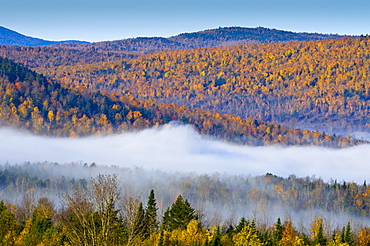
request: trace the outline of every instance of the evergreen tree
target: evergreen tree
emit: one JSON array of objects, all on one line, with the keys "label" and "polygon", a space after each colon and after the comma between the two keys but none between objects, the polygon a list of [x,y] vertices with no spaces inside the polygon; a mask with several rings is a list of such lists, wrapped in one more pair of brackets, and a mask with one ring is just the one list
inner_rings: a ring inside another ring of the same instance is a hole
[{"label": "evergreen tree", "polygon": [[283,233],[284,228],[283,227],[281,223],[281,219],[279,218],[278,217],[277,223],[275,225],[275,229],[272,236],[273,237],[272,240],[274,244],[278,244],[276,243],[278,242],[282,239]]},{"label": "evergreen tree", "polygon": [[351,228],[350,223],[349,221],[345,229],[344,238],[344,243],[348,243],[350,246],[355,245],[355,243],[353,235],[351,231]]},{"label": "evergreen tree", "polygon": [[217,229],[209,245],[212,246],[219,246],[223,245],[221,243],[221,235],[220,228],[221,227],[217,226]]},{"label": "evergreen tree", "polygon": [[164,230],[162,230],[161,229],[160,234],[158,241],[157,246],[164,246]]},{"label": "evergreen tree", "polygon": [[158,229],[158,225],[159,223],[157,220],[157,212],[158,208],[156,202],[154,192],[155,191],[151,190],[148,200],[147,207],[145,211],[144,222],[144,234],[145,236],[149,236]]},{"label": "evergreen tree", "polygon": [[232,239],[233,233],[235,229],[231,224],[230,224],[227,230],[226,229],[226,233],[230,239]]},{"label": "evergreen tree", "polygon": [[342,231],[340,237],[340,241],[341,243],[345,243],[345,234],[346,228],[344,227],[343,226]]},{"label": "evergreen tree", "polygon": [[145,211],[144,211],[142,202],[140,202],[138,207],[134,222],[134,228],[133,230],[135,234],[140,236],[143,235],[144,225],[144,221]]},{"label": "evergreen tree", "polygon": [[[47,216],[43,217],[36,213],[34,213],[32,219],[26,223],[26,227],[24,231],[23,230],[24,236],[24,244],[27,245],[38,245],[44,243],[48,241],[58,241],[55,237],[54,239],[52,238],[56,236],[57,232],[57,231],[53,224],[52,219],[51,217]],[[24,233],[27,232],[29,233]]]},{"label": "evergreen tree", "polygon": [[187,199],[185,201],[181,195],[179,195],[174,203],[165,211],[163,219],[163,225],[164,229],[171,231],[171,230],[178,229],[185,229],[187,225],[190,221],[195,220],[197,219],[197,215],[195,213],[195,209],[191,207],[191,206]]},{"label": "evergreen tree", "polygon": [[238,224],[235,228],[235,233],[237,233],[241,232],[244,227],[248,225],[249,225],[249,221],[248,221],[243,217],[242,217]]},{"label": "evergreen tree", "polygon": [[314,239],[313,241],[314,245],[318,245],[318,244],[322,246],[322,245],[326,245],[326,240],[324,236],[323,229],[323,227],[322,222],[320,222],[317,234]]},{"label": "evergreen tree", "polygon": [[252,234],[256,234],[257,230],[256,229],[256,225],[255,220],[252,220],[251,224],[251,228]]}]

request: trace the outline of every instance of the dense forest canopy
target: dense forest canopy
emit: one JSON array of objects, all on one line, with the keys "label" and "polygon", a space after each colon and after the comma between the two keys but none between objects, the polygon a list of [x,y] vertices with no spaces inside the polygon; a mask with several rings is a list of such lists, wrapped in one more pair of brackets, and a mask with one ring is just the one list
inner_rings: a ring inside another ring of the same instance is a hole
[{"label": "dense forest canopy", "polygon": [[174,104],[157,104],[149,100],[138,100],[131,95],[122,95],[108,91],[88,90],[82,86],[69,85],[51,81],[40,75],[6,58],[0,58],[1,85],[0,96],[0,119],[4,125],[30,130],[35,133],[57,136],[80,136],[103,133],[117,133],[131,130],[138,130],[170,122],[172,120],[179,120],[184,123],[195,125],[200,133],[240,143],[256,145],[282,144],[289,145],[303,145],[312,144],[336,147],[343,147],[362,143],[364,141],[354,140],[349,137],[330,136],[323,133],[298,130],[283,126],[248,118],[244,119],[231,115],[215,113],[199,109],[191,110],[184,106],[178,106]]},{"label": "dense forest canopy", "polygon": [[[66,66],[78,64],[88,64],[98,62],[120,60],[124,58],[130,58],[137,57],[144,54],[149,54],[166,50],[173,50],[190,49],[202,47],[209,47],[230,46],[263,43],[321,40],[342,38],[344,36],[336,35],[328,35],[313,33],[297,33],[265,28],[260,27],[256,28],[229,27],[190,33],[185,33],[175,36],[167,38],[159,37],[142,37],[112,41],[107,41],[94,43],[72,42],[60,45],[52,45],[33,47],[36,45],[28,45],[27,41],[23,45],[13,46],[9,40],[9,34],[4,34],[0,35],[6,40],[2,43],[0,39],[0,56],[9,58],[30,68],[45,68],[61,66]],[[14,38],[19,38],[16,34]]]},{"label": "dense forest canopy", "polygon": [[370,89],[369,76],[370,71],[369,54],[370,39],[366,37],[356,39],[350,38],[334,40],[288,43],[266,44],[162,52],[132,59],[126,59],[121,61],[42,69],[37,70],[50,78],[56,79],[66,86],[76,87],[80,86],[93,90],[114,92],[120,95],[132,96],[142,100],[151,100],[157,103],[174,103],[194,109],[198,108],[212,112],[232,114],[244,119],[250,117],[260,120],[284,124],[299,128],[317,129],[332,133],[351,133],[357,131],[369,132]]}]

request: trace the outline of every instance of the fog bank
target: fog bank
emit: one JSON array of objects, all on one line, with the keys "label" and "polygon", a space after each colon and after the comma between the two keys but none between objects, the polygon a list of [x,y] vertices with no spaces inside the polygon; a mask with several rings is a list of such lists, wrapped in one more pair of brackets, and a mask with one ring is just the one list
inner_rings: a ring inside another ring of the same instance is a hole
[{"label": "fog bank", "polygon": [[327,181],[331,179],[354,181],[360,183],[368,179],[370,171],[370,145],[364,145],[343,149],[332,149],[317,147],[252,147],[235,145],[202,137],[190,126],[180,125],[181,126],[167,125],[162,127],[149,129],[136,133],[127,133],[113,136],[78,138],[57,138],[41,137],[6,129],[0,129],[0,163],[20,164],[26,161],[35,162],[45,161],[63,163],[79,161],[90,163],[94,162],[98,165],[115,165],[121,167],[142,167],[146,169],[160,169],[164,171],[173,171],[203,173],[216,173],[263,175],[268,172],[285,177],[294,174],[299,177],[312,176],[321,177]]}]

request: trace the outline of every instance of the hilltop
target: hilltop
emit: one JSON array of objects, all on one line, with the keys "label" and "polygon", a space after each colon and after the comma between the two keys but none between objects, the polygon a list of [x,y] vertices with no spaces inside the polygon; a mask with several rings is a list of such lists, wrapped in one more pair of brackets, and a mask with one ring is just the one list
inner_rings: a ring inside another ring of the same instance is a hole
[{"label": "hilltop", "polygon": [[17,32],[9,29],[2,26],[0,26],[0,45],[15,46],[45,46],[56,45],[66,43],[87,43],[83,41],[72,40],[60,41],[50,41],[38,38],[36,38],[24,35]]},{"label": "hilltop", "polygon": [[299,41],[307,41],[331,39],[336,39],[346,37],[341,35],[310,33],[298,33],[260,27],[255,28],[235,27],[225,27],[223,28],[213,29],[190,33],[183,33],[179,35],[167,38],[161,37],[143,37],[128,39],[81,44],[64,44],[63,47],[67,47],[79,49],[91,49],[107,51],[139,51],[147,53],[168,50],[190,49],[204,47],[216,47],[225,46],[244,45],[262,43],[294,42]]}]

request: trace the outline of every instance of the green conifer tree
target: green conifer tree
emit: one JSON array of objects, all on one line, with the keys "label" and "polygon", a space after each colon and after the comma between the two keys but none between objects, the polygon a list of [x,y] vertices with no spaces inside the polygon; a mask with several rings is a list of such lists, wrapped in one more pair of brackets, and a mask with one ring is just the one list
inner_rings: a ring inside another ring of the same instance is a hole
[{"label": "green conifer tree", "polygon": [[353,235],[351,229],[350,223],[349,221],[345,229],[344,238],[344,242],[349,244],[350,246],[355,245],[355,243]]},{"label": "green conifer tree", "polygon": [[140,202],[138,207],[134,222],[134,230],[133,230],[135,234],[141,236],[143,235],[144,225],[144,219],[145,213],[142,202]]},{"label": "green conifer tree", "polygon": [[242,217],[238,224],[235,228],[235,233],[239,233],[245,226],[249,225],[249,221],[248,221],[243,217]]},{"label": "green conifer tree", "polygon": [[221,227],[217,226],[217,229],[209,245],[212,246],[219,246],[223,245],[221,243],[221,233],[220,228]]},{"label": "green conifer tree", "polygon": [[157,206],[155,197],[154,192],[155,191],[151,190],[148,200],[147,206],[145,211],[144,222],[144,236],[148,237],[149,236],[154,232],[158,230],[158,226],[159,222],[157,220],[157,212],[158,208]]},{"label": "green conifer tree", "polygon": [[191,207],[191,206],[187,199],[185,201],[181,195],[179,195],[174,203],[165,211],[163,219],[163,228],[170,231],[176,229],[186,229],[187,224],[191,221],[199,218],[197,216],[195,213],[195,209]]},{"label": "green conifer tree", "polygon": [[161,229],[160,234],[158,241],[157,246],[164,246],[164,230],[162,230]]},{"label": "green conifer tree", "polygon": [[314,245],[326,245],[326,241],[327,241],[324,236],[322,221],[319,225],[318,231],[316,236],[313,241]]},{"label": "green conifer tree", "polygon": [[281,223],[281,219],[279,218],[278,217],[277,223],[275,225],[275,229],[272,236],[272,240],[274,245],[275,245],[282,239],[283,233],[284,228],[283,227]]}]

